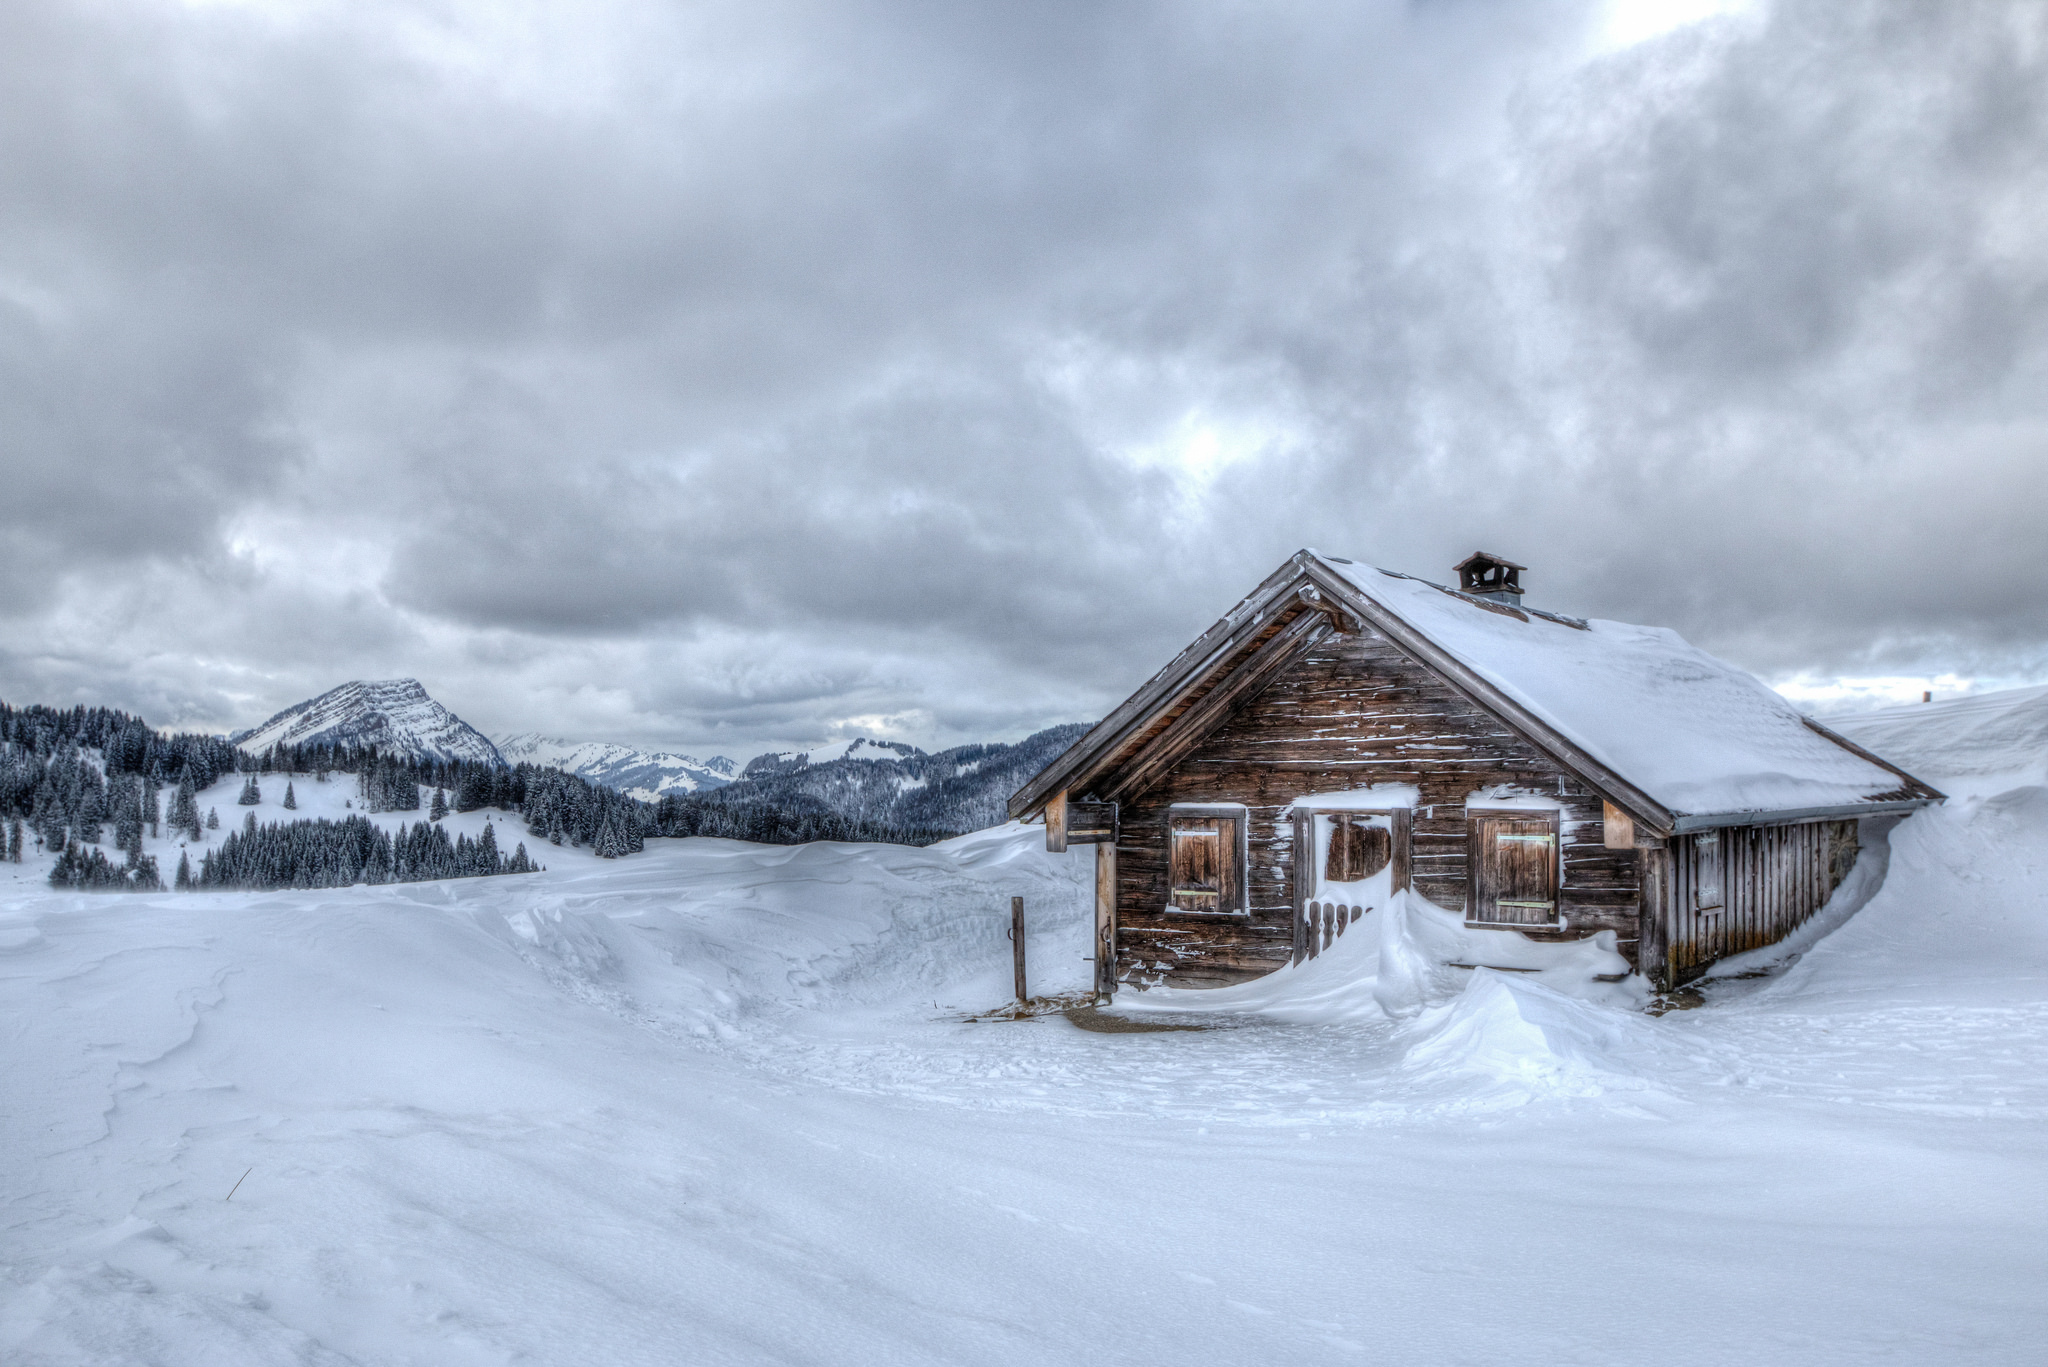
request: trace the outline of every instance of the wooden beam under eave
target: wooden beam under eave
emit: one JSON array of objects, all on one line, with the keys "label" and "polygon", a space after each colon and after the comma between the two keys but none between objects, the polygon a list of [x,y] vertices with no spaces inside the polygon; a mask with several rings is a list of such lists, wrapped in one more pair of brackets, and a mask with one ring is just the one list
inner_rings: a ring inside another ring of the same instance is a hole
[{"label": "wooden beam under eave", "polygon": [[1064,853],[1067,848],[1067,818],[1068,790],[1063,789],[1055,793],[1045,804],[1046,850],[1051,853]]},{"label": "wooden beam under eave", "polygon": [[1635,823],[1630,814],[1612,802],[1603,800],[1603,843],[1605,848],[1612,850],[1633,850],[1636,844]]}]

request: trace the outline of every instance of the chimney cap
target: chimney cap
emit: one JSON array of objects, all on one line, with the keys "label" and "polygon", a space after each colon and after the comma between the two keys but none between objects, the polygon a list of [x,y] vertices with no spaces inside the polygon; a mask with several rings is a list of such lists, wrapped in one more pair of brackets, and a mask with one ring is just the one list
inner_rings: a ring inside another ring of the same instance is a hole
[{"label": "chimney cap", "polygon": [[1454,567],[1459,576],[1461,592],[1518,607],[1522,592],[1518,575],[1526,567],[1487,552],[1477,551]]},{"label": "chimney cap", "polygon": [[1462,575],[1469,569],[1480,570],[1496,567],[1519,572],[1528,568],[1491,553],[1480,551],[1476,551],[1452,568]]}]

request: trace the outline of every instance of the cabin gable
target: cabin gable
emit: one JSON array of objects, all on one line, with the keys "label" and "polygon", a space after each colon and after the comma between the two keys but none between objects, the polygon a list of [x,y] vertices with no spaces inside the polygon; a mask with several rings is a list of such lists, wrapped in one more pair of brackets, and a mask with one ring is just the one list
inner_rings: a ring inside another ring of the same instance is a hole
[{"label": "cabin gable", "polygon": [[[1356,632],[1319,634],[1171,763],[1153,768],[1142,787],[1118,771],[1104,775],[1096,790],[1120,792],[1116,893],[1116,980],[1143,985],[1220,986],[1282,968],[1296,952],[1295,799],[1385,784],[1409,785],[1416,790],[1406,870],[1414,890],[1446,910],[1465,911],[1469,884],[1467,797],[1476,792],[1509,793],[1552,804],[1562,853],[1556,894],[1564,924],[1528,932],[1540,938],[1574,938],[1610,928],[1633,963],[1637,939],[1639,893],[1635,850],[1605,847],[1602,795],[1371,627]],[[1240,807],[1244,813],[1244,911],[1237,914],[1193,914],[1171,905],[1172,830],[1176,812]]]}]

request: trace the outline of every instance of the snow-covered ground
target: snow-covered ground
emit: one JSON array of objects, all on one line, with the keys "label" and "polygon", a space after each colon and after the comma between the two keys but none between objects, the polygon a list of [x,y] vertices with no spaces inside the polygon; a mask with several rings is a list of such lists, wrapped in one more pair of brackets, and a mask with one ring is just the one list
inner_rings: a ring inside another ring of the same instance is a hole
[{"label": "snow-covered ground", "polygon": [[1008,995],[1007,899],[1026,896],[1035,991],[1083,984],[1089,851],[1049,857],[1037,832],[1005,828],[926,849],[659,841],[616,863],[545,846],[546,875],[303,893],[86,896],[1,880],[0,1360],[10,1364],[1423,1363],[2038,1363],[2048,1321],[2048,790],[2029,785],[1915,815],[1892,834],[1883,889],[1787,969],[1710,984],[1705,1007],[1655,1016],[1482,969],[1463,993],[1399,1022],[1368,1009],[1280,1011],[1282,981],[1232,1015],[1130,1013],[1133,1020],[1208,1028],[1102,1034],[1060,1018],[969,1020]]}]

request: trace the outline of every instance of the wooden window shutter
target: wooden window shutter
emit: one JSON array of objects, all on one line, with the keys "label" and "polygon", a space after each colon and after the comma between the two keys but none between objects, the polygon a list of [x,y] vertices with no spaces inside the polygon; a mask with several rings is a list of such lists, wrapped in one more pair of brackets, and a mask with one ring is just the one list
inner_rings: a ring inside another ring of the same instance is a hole
[{"label": "wooden window shutter", "polygon": [[1553,926],[1557,917],[1559,865],[1559,829],[1556,817],[1546,813],[1512,814],[1478,814],[1468,818],[1468,854],[1469,866],[1468,921],[1499,925]]},{"label": "wooden window shutter", "polygon": [[1239,868],[1239,818],[1208,816],[1174,816],[1169,822],[1169,907],[1174,910],[1198,912],[1238,912],[1243,873]]},{"label": "wooden window shutter", "polygon": [[1388,830],[1347,814],[1339,814],[1331,818],[1331,835],[1324,873],[1325,882],[1351,882],[1372,877],[1387,867],[1391,860],[1392,848],[1391,834]]},{"label": "wooden window shutter", "polygon": [[1725,844],[1722,831],[1710,830],[1697,833],[1693,840],[1694,866],[1694,909],[1698,912],[1717,912],[1725,906],[1724,848]]}]

